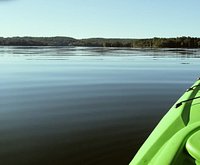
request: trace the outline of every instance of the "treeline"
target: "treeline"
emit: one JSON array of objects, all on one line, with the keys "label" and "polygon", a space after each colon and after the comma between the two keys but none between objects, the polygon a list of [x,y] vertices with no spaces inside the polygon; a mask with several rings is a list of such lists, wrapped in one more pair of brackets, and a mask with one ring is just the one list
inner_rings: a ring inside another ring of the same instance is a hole
[{"label": "treeline", "polygon": [[123,47],[144,48],[200,48],[200,38],[190,37],[165,38],[161,38],[141,39],[110,39],[100,38],[80,39],[76,39],[68,37],[12,37],[6,38],[0,37],[0,45],[3,46],[73,46],[104,47]]},{"label": "treeline", "polygon": [[3,46],[67,46],[73,43],[74,42],[77,40],[69,37],[11,37],[5,38],[1,37],[0,40],[0,45]]},{"label": "treeline", "polygon": [[200,48],[200,38],[188,37],[179,37],[175,38],[156,38],[144,40],[138,40],[134,42],[136,42],[135,46],[144,47],[142,46],[146,47],[161,48]]}]

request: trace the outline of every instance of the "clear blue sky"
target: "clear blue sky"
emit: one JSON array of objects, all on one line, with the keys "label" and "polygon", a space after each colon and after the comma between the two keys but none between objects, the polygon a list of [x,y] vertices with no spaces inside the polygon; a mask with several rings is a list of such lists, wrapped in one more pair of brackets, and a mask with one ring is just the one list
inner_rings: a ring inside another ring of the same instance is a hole
[{"label": "clear blue sky", "polygon": [[200,37],[200,0],[0,0],[0,36],[6,37],[11,36],[68,36],[78,38],[102,37],[117,38],[147,38],[156,36],[161,37],[191,36]]}]

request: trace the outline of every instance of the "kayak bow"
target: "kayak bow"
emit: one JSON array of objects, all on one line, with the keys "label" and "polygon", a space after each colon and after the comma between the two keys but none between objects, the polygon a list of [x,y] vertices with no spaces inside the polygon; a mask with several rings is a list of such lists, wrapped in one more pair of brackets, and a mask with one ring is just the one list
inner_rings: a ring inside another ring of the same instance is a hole
[{"label": "kayak bow", "polygon": [[198,79],[193,86],[188,89],[183,95],[172,107],[159,123],[151,134],[139,150],[129,165],[145,165],[149,164],[156,165],[168,165],[172,164],[177,165],[200,164],[200,79]]}]

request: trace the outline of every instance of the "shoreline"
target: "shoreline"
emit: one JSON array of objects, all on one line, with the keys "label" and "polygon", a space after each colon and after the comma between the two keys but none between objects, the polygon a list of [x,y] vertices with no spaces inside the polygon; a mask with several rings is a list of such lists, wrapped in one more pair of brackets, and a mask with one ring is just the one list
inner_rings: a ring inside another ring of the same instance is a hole
[{"label": "shoreline", "polygon": [[69,46],[90,47],[101,47],[132,48],[187,48],[191,49],[196,48],[200,48],[200,38],[194,37],[187,37],[165,38],[157,38],[157,37],[145,39],[126,39],[118,38],[120,39],[114,38],[95,38],[81,39],[77,39],[69,37],[11,37],[3,38],[5,37],[0,37],[0,46]]}]

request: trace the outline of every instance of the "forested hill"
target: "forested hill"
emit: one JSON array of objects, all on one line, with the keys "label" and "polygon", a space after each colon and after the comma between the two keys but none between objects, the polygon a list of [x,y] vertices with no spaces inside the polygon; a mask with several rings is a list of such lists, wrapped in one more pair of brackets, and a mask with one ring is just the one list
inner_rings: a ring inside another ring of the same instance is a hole
[{"label": "forested hill", "polygon": [[6,38],[0,37],[0,45],[3,46],[83,46],[104,47],[124,47],[145,48],[200,48],[200,38],[188,37],[166,38],[161,38],[139,39],[110,39],[100,38],[80,39],[76,39],[68,37],[12,37]]}]

